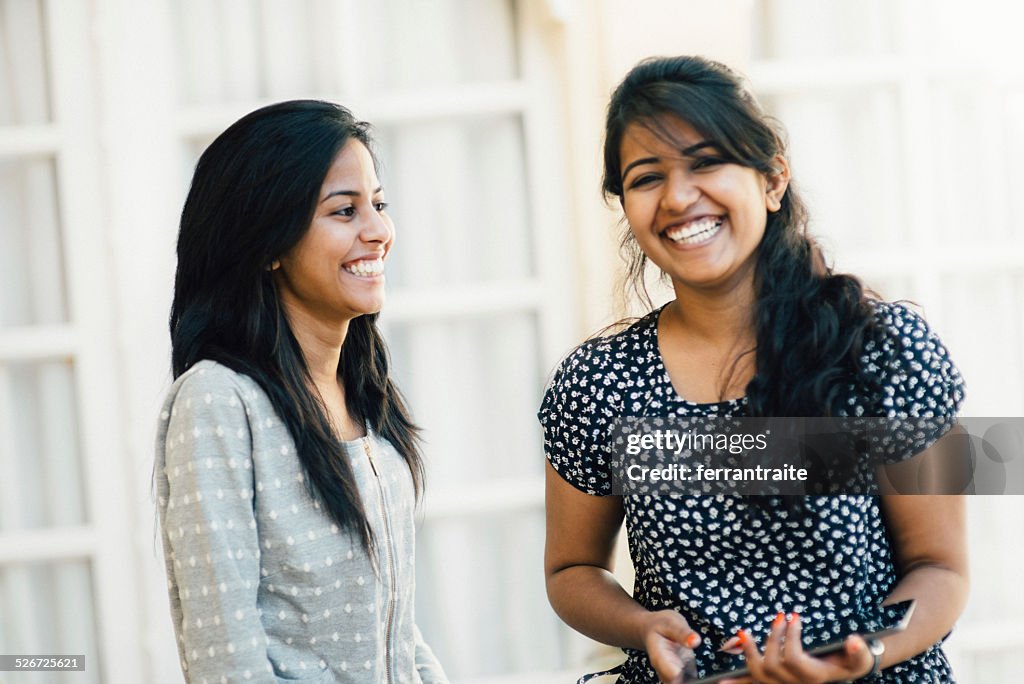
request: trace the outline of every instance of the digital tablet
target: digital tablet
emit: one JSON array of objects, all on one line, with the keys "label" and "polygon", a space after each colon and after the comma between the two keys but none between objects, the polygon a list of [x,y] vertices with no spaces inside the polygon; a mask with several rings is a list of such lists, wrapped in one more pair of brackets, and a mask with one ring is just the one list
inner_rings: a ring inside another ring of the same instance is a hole
[{"label": "digital tablet", "polygon": [[[882,627],[873,631],[853,630],[841,639],[818,645],[805,645],[805,649],[808,654],[816,656],[822,656],[837,652],[842,650],[846,637],[850,634],[858,633],[867,641],[880,638],[904,631],[910,622],[916,604],[916,600],[909,600],[879,607],[879,623]],[[685,682],[685,684],[713,684],[729,678],[747,676],[751,673],[746,667],[726,672],[718,673],[708,677],[691,682]]]}]

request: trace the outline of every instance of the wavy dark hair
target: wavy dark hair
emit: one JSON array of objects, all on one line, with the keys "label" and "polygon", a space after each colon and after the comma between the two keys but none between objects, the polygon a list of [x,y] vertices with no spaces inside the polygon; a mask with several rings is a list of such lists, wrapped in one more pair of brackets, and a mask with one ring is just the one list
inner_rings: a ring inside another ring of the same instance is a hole
[{"label": "wavy dark hair", "polygon": [[[337,438],[279,299],[269,265],[299,242],[310,226],[324,178],[336,155],[349,140],[358,140],[373,152],[369,123],[358,121],[346,108],[323,101],[301,100],[274,104],[249,113],[221,133],[200,156],[181,215],[173,302],[169,320],[174,378],[178,377],[200,360],[211,359],[252,378],[264,390],[294,440],[312,497],[318,498],[335,521],[354,535],[369,553],[375,541],[348,460],[341,457]],[[424,477],[418,431],[399,391],[389,375],[389,353],[373,315],[361,315],[350,322],[337,371],[350,413],[390,442],[408,464],[419,497]]]},{"label": "wavy dark hair", "polygon": [[[755,294],[756,372],[746,388],[748,414],[755,416],[839,416],[852,386],[874,389],[874,381],[862,372],[860,359],[863,346],[875,327],[871,295],[855,276],[834,273],[825,261],[821,249],[807,231],[808,213],[793,183],[789,184],[778,211],[769,214],[755,265]],[[623,198],[620,151],[625,129],[631,124],[641,125],[671,142],[665,118],[677,117],[720,146],[733,162],[756,170],[767,177],[777,173],[775,157],[786,153],[782,126],[766,115],[739,75],[721,63],[695,56],[648,58],[633,68],[614,91],[607,110],[602,188],[607,198]],[[627,262],[626,280],[649,306],[643,280],[647,259],[626,225],[620,244]]]}]

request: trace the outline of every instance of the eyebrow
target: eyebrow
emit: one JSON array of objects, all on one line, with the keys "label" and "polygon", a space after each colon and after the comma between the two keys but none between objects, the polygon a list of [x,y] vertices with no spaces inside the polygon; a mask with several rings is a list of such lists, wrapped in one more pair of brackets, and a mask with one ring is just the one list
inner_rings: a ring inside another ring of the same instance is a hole
[{"label": "eyebrow", "polygon": [[[343,196],[358,197],[362,195],[359,191],[351,190],[337,190],[329,193],[319,201],[322,203],[336,196]],[[383,191],[382,186],[378,186],[371,194],[375,195]]]},{"label": "eyebrow", "polygon": [[[704,148],[708,147],[721,148],[717,143],[710,141],[701,141],[680,151],[682,156],[692,156],[692,154]],[[629,171],[635,167],[640,165],[647,164],[656,163],[660,161],[660,157],[646,157],[634,161],[627,165],[621,174],[621,179],[625,179]]]}]

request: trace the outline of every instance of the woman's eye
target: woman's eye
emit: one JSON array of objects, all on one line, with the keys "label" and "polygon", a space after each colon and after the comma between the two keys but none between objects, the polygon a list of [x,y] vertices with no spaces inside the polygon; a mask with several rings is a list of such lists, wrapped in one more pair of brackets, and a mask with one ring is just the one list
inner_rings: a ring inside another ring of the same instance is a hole
[{"label": "woman's eye", "polygon": [[374,208],[379,212],[385,211],[389,207],[389,203],[384,201],[381,201],[374,203]]},{"label": "woman's eye", "polygon": [[354,216],[355,212],[355,206],[348,206],[337,210],[332,214],[345,217],[350,217]]},{"label": "woman's eye", "polygon": [[696,169],[708,168],[726,163],[724,159],[716,157],[703,157],[694,161],[692,168]]},{"label": "woman's eye", "polygon": [[638,177],[628,185],[630,189],[635,188],[641,187],[649,184],[657,180],[658,176],[651,174],[647,174]]}]

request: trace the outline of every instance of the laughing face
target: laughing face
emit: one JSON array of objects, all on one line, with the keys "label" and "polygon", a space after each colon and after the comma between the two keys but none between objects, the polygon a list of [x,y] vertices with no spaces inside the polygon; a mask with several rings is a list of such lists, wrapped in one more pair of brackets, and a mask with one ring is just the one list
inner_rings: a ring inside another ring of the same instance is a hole
[{"label": "laughing face", "polygon": [[274,264],[279,295],[291,317],[300,316],[331,324],[343,324],[360,315],[379,312],[384,301],[384,263],[393,242],[394,226],[386,211],[386,204],[370,152],[360,141],[351,138],[337,154],[322,184],[312,222],[300,241]]},{"label": "laughing face", "polygon": [[707,290],[726,290],[751,285],[757,248],[764,234],[768,213],[778,210],[789,179],[789,171],[784,159],[776,157],[779,174],[767,178],[756,170],[732,161],[714,140],[707,140],[691,126],[680,119],[667,117],[658,123],[662,131],[657,132],[637,123],[630,124],[625,131],[620,148],[622,167],[622,206],[632,232],[643,252],[671,278],[678,294],[680,287]]}]

